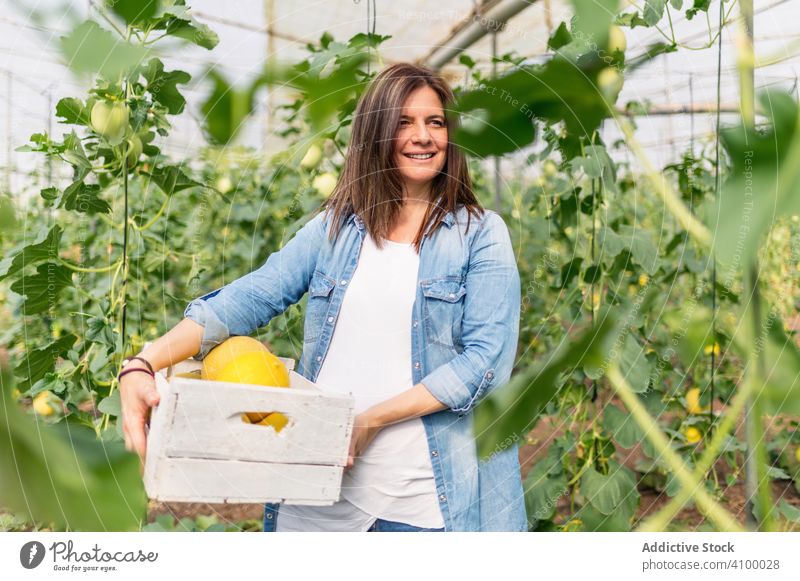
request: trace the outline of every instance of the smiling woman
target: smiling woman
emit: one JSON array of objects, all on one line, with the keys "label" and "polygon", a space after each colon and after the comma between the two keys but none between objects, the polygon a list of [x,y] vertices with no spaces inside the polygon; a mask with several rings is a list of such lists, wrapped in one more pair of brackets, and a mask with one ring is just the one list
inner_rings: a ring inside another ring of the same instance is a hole
[{"label": "smiling woman", "polygon": [[[458,123],[450,111],[454,94],[442,79],[427,68],[402,63],[384,69],[367,88],[355,112],[350,144],[341,176],[322,211],[257,270],[191,302],[180,325],[141,354],[157,367],[168,364],[168,354],[192,349],[197,359],[231,335],[248,335],[309,293],[305,316],[303,351],[297,370],[322,390],[353,395],[356,415],[339,501],[330,506],[265,505],[264,531],[527,531],[517,444],[513,444],[484,460],[478,460],[471,411],[488,392],[508,381],[514,361],[519,329],[520,281],[508,230],[498,214],[481,208],[473,192],[464,154],[449,138]],[[126,405],[129,392],[128,384],[121,384]]]}]

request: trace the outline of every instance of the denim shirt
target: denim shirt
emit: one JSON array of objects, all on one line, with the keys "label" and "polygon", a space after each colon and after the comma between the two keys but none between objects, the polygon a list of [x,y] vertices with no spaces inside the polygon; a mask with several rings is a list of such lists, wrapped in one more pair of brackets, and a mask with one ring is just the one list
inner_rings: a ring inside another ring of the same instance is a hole
[{"label": "denim shirt", "polygon": [[[472,424],[472,410],[484,395],[509,381],[515,357],[519,332],[520,280],[508,230],[500,215],[487,209],[481,218],[472,217],[467,231],[467,210],[461,206],[457,213],[449,212],[434,232],[426,234],[421,243],[417,288],[412,317],[412,375],[414,384],[422,383],[447,409],[423,416],[438,497],[446,531],[528,531],[516,441],[479,462]],[[248,335],[309,294],[305,313],[303,351],[296,372],[315,382],[328,350],[347,286],[354,273],[367,228],[356,214],[350,214],[334,243],[327,238],[332,219],[325,210],[307,222],[283,248],[271,254],[261,268],[191,302],[183,315],[205,327],[200,352],[194,357],[201,360],[210,349],[232,335]],[[280,504],[265,504],[264,531],[274,530]]]}]

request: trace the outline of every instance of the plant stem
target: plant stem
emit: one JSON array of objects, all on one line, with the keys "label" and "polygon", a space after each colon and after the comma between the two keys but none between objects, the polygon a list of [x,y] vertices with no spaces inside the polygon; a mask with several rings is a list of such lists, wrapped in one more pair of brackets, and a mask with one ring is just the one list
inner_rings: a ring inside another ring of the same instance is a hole
[{"label": "plant stem", "polygon": [[171,198],[167,196],[156,214],[143,226],[139,227],[134,223],[132,221],[133,228],[140,232],[147,230],[154,225],[161,216],[165,210]]},{"label": "plant stem", "polygon": [[107,272],[112,270],[118,266],[119,261],[116,262],[106,267],[98,267],[94,268],[90,267],[81,267],[71,263],[62,258],[59,258],[59,263],[68,268],[76,272],[93,273]]},{"label": "plant stem", "polygon": [[[745,409],[745,421],[747,449],[745,481],[748,504],[747,519],[759,525],[759,529],[769,531],[774,529],[772,517],[771,479],[767,476],[767,456],[765,445],[762,413],[763,409],[760,392],[755,394]],[[755,132],[755,102],[754,67],[755,63],[753,42],[754,34],[753,0],[740,0],[741,26],[736,38],[737,53],[737,63],[740,79],[740,94],[743,123],[747,131]],[[766,377],[766,365],[763,349],[759,349],[756,339],[760,335],[762,326],[761,301],[758,279],[758,261],[754,256],[747,268],[746,283],[752,305],[753,341],[748,351],[748,364],[759,382]]]},{"label": "plant stem", "polygon": [[670,25],[671,40],[673,45],[677,44],[675,36],[674,28],[671,16],[671,12],[668,4],[665,4],[665,9],[668,17],[669,27]]},{"label": "plant stem", "polygon": [[690,494],[698,507],[715,525],[720,531],[740,531],[744,530],[731,514],[718,504],[706,491],[701,480],[694,475],[672,448],[669,441],[633,391],[615,361],[610,367],[607,375],[617,394],[626,406],[634,419],[644,432],[646,437],[650,440],[658,454],[672,471],[683,489],[690,489]]}]

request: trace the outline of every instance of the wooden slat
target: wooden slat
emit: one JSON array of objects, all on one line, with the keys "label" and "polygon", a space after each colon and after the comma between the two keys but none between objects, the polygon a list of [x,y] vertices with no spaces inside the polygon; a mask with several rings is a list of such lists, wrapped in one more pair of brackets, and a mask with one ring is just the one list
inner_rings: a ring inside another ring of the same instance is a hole
[{"label": "wooden slat", "polygon": [[319,505],[330,505],[339,499],[342,467],[296,465],[290,464],[282,465],[251,462],[181,459],[172,458],[161,463],[147,490],[149,497],[166,502],[199,502],[222,503],[284,502],[288,504]]}]

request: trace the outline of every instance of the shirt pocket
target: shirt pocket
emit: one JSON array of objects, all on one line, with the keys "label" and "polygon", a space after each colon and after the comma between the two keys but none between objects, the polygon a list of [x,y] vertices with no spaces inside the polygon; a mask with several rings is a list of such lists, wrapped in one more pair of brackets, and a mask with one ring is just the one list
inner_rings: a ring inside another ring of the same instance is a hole
[{"label": "shirt pocket", "polygon": [[463,315],[466,286],[461,276],[444,276],[425,280],[420,283],[424,300],[424,325],[427,341],[431,343],[444,346],[459,351],[463,350],[461,334],[461,326]]},{"label": "shirt pocket", "polygon": [[304,329],[304,342],[309,342],[316,341],[320,334],[324,324],[330,305],[330,301],[336,284],[336,280],[316,269],[313,275],[309,287]]}]

